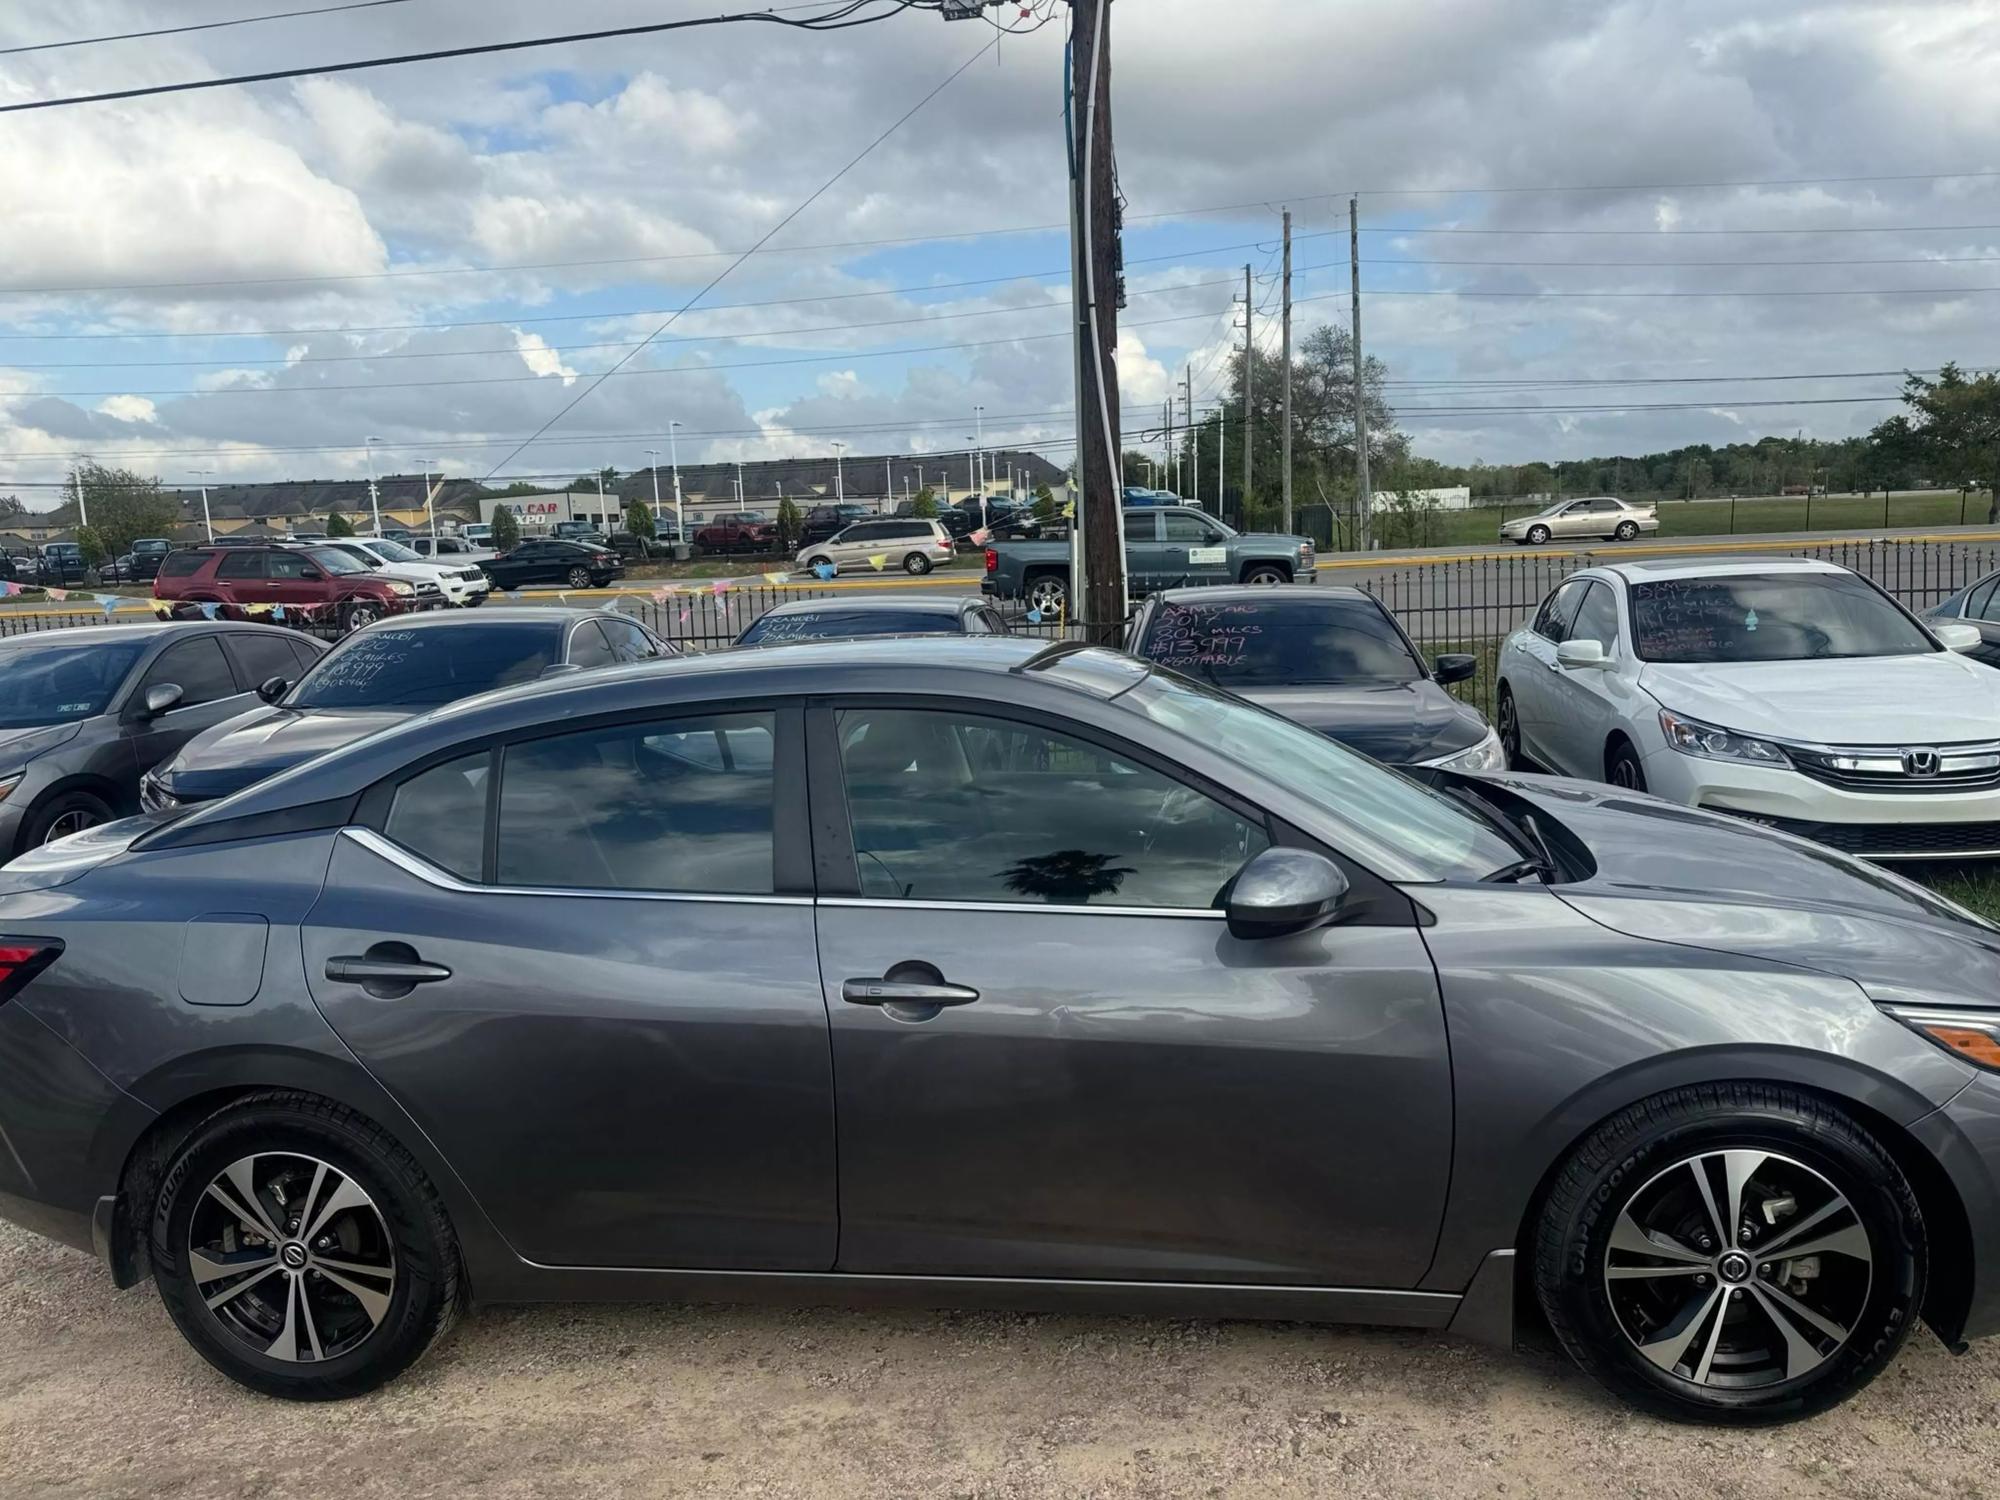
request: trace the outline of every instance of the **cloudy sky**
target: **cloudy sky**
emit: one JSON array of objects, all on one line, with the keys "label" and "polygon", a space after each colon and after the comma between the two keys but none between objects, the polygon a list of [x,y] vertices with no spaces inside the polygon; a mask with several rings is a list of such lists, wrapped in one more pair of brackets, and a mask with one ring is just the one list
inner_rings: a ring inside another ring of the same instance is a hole
[{"label": "cloudy sky", "polygon": [[[677,421],[683,462],[849,450],[950,456],[984,415],[985,439],[1070,456],[1061,23],[1004,42],[524,452],[511,452],[992,37],[992,28],[912,13],[831,36],[753,24],[0,117],[0,488],[41,507],[78,452],[185,483],[200,469],[247,480],[363,473],[370,435],[387,470],[536,476],[643,467]],[[1114,93],[1132,295],[1120,349],[1129,431],[1156,426],[1169,385],[1192,367],[1197,407],[1215,397],[1245,261],[1271,304],[1279,206],[1295,209],[1301,327],[1346,316],[1346,192],[1361,191],[1364,330],[1420,451],[1454,462],[1580,457],[1781,432],[1858,433],[1892,411],[1897,369],[2000,364],[2000,0],[1126,0],[1116,7]],[[0,103],[719,12],[726,0],[394,0],[349,12],[87,47],[0,52]],[[329,0],[6,0],[0,49],[302,8]]]}]

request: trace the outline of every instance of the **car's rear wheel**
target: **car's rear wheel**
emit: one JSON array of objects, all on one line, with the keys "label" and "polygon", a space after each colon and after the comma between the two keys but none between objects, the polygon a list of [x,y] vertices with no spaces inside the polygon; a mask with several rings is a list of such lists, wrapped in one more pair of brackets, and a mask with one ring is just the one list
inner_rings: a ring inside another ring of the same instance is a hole
[{"label": "car's rear wheel", "polygon": [[111,821],[114,815],[110,806],[101,798],[84,791],[69,791],[51,798],[33,811],[24,827],[21,840],[23,848],[37,847]]},{"label": "car's rear wheel", "polygon": [[1615,532],[1615,538],[1620,541],[1629,542],[1636,539],[1639,534],[1639,526],[1634,522],[1627,520],[1618,525]]},{"label": "car's rear wheel", "polygon": [[197,1351],[225,1375],[265,1394],[300,1400],[340,1399],[372,1390],[404,1371],[448,1329],[458,1310],[461,1283],[456,1242],[440,1201],[415,1160],[380,1128],[332,1102],[299,1093],[256,1095],[217,1114],[195,1130],[163,1180],[152,1221],[151,1252],[156,1282],[170,1316]]},{"label": "car's rear wheel", "polygon": [[911,553],[904,559],[903,566],[906,572],[914,576],[921,576],[929,573],[932,569],[932,563],[928,556],[921,553]]},{"label": "car's rear wheel", "polygon": [[1745,1083],[1687,1087],[1635,1105],[1603,1124],[1565,1162],[1547,1198],[1535,1240],[1533,1282],[1556,1337],[1584,1369],[1614,1393],[1659,1415],[1690,1421],[1752,1423],[1797,1419],[1825,1410],[1862,1388],[1889,1364],[1917,1319],[1926,1283],[1926,1235],[1918,1201],[1894,1160],[1853,1118],[1820,1097],[1780,1086]]},{"label": "car's rear wheel", "polygon": [[1530,528],[1526,534],[1526,542],[1537,546],[1546,544],[1550,541],[1552,533],[1546,525],[1537,525]]},{"label": "car's rear wheel", "polygon": [[1499,687],[1496,708],[1496,726],[1509,770],[1520,770],[1524,765],[1518,711],[1510,688],[1504,682]]},{"label": "car's rear wheel", "polygon": [[589,587],[592,581],[591,575],[588,569],[580,565],[571,568],[566,575],[566,584],[573,589],[581,589]]},{"label": "car's rear wheel", "polygon": [[1245,584],[1271,586],[1291,583],[1291,575],[1284,569],[1271,564],[1253,566],[1246,570],[1242,580]]},{"label": "car's rear wheel", "polygon": [[1066,617],[1069,603],[1069,589],[1066,581],[1058,575],[1045,574],[1030,581],[1027,587],[1027,602],[1031,612],[1037,612],[1046,617],[1051,614]]}]

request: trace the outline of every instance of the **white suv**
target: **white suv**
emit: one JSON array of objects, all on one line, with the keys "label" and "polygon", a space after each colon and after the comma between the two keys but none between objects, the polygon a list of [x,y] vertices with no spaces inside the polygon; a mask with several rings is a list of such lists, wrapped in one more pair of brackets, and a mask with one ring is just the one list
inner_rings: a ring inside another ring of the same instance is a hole
[{"label": "white suv", "polygon": [[321,544],[339,548],[375,572],[416,584],[433,584],[440,590],[447,606],[472,607],[484,602],[491,590],[491,582],[481,568],[469,563],[432,562],[398,541],[356,536]]},{"label": "white suv", "polygon": [[807,569],[830,565],[841,572],[898,569],[913,575],[927,574],[934,566],[951,561],[955,551],[950,536],[939,521],[907,518],[866,521],[853,524],[831,537],[800,549],[796,561]]},{"label": "white suv", "polygon": [[1868,580],[1844,568],[1806,559],[1634,562],[1573,573],[1544,603],[1532,624],[1507,638],[1499,658],[1497,720],[1512,759],[1774,826],[1861,856],[1881,860],[2000,856],[2000,673],[1957,654],[1979,644],[1979,632],[1966,625],[1925,625]]}]

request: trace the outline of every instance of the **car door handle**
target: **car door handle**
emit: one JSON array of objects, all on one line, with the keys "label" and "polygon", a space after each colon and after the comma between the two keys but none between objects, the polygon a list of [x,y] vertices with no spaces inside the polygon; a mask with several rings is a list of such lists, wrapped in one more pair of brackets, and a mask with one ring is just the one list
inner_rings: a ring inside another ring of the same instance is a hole
[{"label": "car door handle", "polygon": [[369,986],[400,987],[445,981],[452,977],[452,971],[444,966],[417,961],[408,962],[362,956],[338,956],[327,959],[325,974],[328,981]]},{"label": "car door handle", "polygon": [[922,983],[895,981],[883,978],[848,979],[842,986],[842,998],[846,1003],[878,1007],[894,1005],[949,1008],[971,1004],[979,1000],[979,992],[971,988],[941,983]]}]

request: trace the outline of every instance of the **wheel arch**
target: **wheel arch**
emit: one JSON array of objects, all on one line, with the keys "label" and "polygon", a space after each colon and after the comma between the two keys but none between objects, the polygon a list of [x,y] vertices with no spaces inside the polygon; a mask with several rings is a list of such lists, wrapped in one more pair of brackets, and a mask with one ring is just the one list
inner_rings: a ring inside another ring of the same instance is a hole
[{"label": "wheel arch", "polygon": [[1910,1132],[1909,1123],[1887,1110],[1884,1098],[1866,1101],[1828,1081],[1806,1081],[1783,1070],[1764,1068],[1712,1074],[1696,1079],[1654,1080],[1654,1086],[1603,1108],[1553,1152],[1526,1201],[1511,1243],[1514,1265],[1514,1306],[1517,1324],[1523,1315],[1539,1316],[1532,1280],[1535,1236],[1548,1198],[1565,1164],[1582,1143],[1623,1110],[1695,1084],[1781,1087],[1811,1096],[1847,1113],[1882,1145],[1908,1179],[1923,1215],[1931,1271],[1922,1312],[1924,1319],[1947,1346],[1958,1346],[1969,1315],[1972,1295],[1973,1246],[1970,1222],[1962,1197],[1941,1162]]},{"label": "wheel arch", "polygon": [[1610,783],[1610,770],[1612,758],[1621,746],[1632,751],[1633,755],[1643,763],[1644,756],[1638,745],[1623,728],[1615,728],[1607,735],[1602,754],[1602,764],[1606,782]]},{"label": "wheel arch", "polygon": [[1270,568],[1284,573],[1288,581],[1295,581],[1296,571],[1291,560],[1283,557],[1254,557],[1243,560],[1237,571],[1238,583],[1247,582],[1250,575],[1261,569]]},{"label": "wheel arch", "polygon": [[75,792],[85,792],[102,800],[116,814],[137,811],[136,789],[129,794],[108,777],[96,773],[80,771],[63,776],[33,796],[21,818],[20,826],[23,831],[39,809],[51,799]]}]

